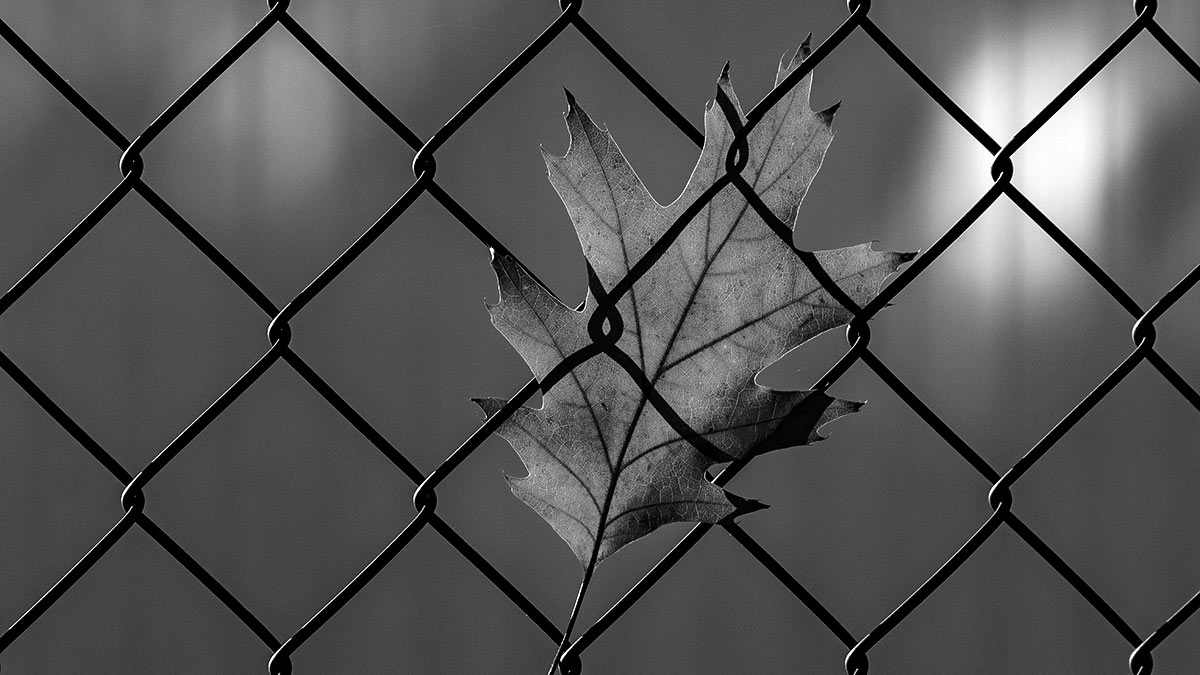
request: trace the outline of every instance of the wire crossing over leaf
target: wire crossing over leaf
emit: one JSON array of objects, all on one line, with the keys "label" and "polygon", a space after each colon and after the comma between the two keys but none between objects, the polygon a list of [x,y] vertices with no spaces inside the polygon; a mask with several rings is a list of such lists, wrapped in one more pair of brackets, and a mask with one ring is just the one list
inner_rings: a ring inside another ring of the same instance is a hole
[{"label": "wire crossing over leaf", "polygon": [[[545,392],[542,409],[521,408],[498,427],[528,468],[527,478],[508,478],[513,492],[549,522],[587,567],[662,525],[678,521],[715,522],[761,505],[729,495],[704,477],[708,466],[758,452],[819,441],[818,427],[860,407],[816,391],[777,391],[757,385],[755,375],[794,346],[853,318],[817,281],[789,244],[779,238],[733,185],[725,185],[694,218],[663,256],[615,302],[623,327],[616,344],[626,364],[603,353],[586,360]],[[562,158],[544,154],[551,181],[567,208],[601,294],[619,284],[653,244],[722,175],[734,133],[720,107],[709,103],[705,116],[705,144],[683,193],[669,206],[658,205],[627,162],[609,133],[594,123],[568,94],[569,152]],[[790,225],[830,143],[833,109],[815,113],[809,107],[810,75],[769,111],[748,137],[749,161],[741,174],[777,218]],[[564,305],[509,256],[493,255],[501,299],[489,308],[492,321],[541,380],[567,357],[594,344],[587,327],[599,303],[590,289],[582,312]],[[877,251],[865,245],[814,253],[822,268],[860,306],[873,298],[883,279],[911,256]],[[777,82],[799,65],[808,46],[780,64]],[[717,85],[744,120],[726,71]],[[498,412],[506,400],[475,399],[488,417]],[[695,434],[680,434],[680,421]]]}]

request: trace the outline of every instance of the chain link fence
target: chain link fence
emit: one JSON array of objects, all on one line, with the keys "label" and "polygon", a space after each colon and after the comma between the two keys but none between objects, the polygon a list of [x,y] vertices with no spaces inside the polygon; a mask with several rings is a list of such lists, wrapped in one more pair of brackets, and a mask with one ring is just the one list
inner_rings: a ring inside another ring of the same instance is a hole
[{"label": "chain link fence", "polygon": [[[1,316],[56,266],[123,201],[140,200],[162,216],[259,308],[267,320],[270,348],[147,464],[130,469],[117,460],[16,363],[0,350],[0,368],[122,486],[120,501],[125,515],[78,561],[0,636],[0,669],[4,664],[3,652],[36,623],[132,530],[142,530],[221,602],[272,653],[264,666],[275,675],[304,670],[296,653],[422,533],[440,536],[512,602],[546,638],[546,655],[563,638],[558,625],[438,513],[438,487],[461,467],[514,409],[569,372],[568,362],[541,382],[531,381],[429,474],[424,473],[291,348],[291,322],[367,250],[423,195],[431,197],[484,245],[509,256],[513,253],[436,181],[438,150],[554,41],[571,30],[581,36],[697,147],[704,136],[589,23],[582,0],[562,2],[560,16],[429,138],[420,138],[328,51],[290,12],[288,0],[273,0],[262,18],[143,130],[131,138],[117,128],[2,20],[0,37],[118,149],[122,178],[94,208],[0,299]],[[1157,321],[1200,281],[1198,265],[1147,308],[1142,306],[1013,184],[1013,155],[1135,40],[1153,41],[1200,84],[1200,66],[1155,18],[1157,2],[1136,1],[1129,26],[1010,140],[995,140],[905,54],[871,19],[871,0],[851,0],[846,20],[814,49],[799,69],[778,86],[748,114],[748,125],[733,124],[743,141],[764,112],[856,32],[865,35],[992,157],[992,184],[956,222],[893,279],[871,304],[858,308],[827,278],[812,255],[799,255],[832,295],[854,312],[845,353],[811,388],[827,390],[855,364],[863,363],[991,486],[987,496],[992,512],[952,556],[866,634],[855,635],[765,547],[738,524],[697,525],[609,610],[572,640],[562,663],[566,673],[583,671],[589,646],[619,621],[715,527],[723,528],[846,647],[845,671],[852,675],[863,675],[869,671],[869,653],[963,566],[994,533],[1007,528],[1051,567],[1128,643],[1130,673],[1148,675],[1153,671],[1153,652],[1200,608],[1200,592],[1185,601],[1152,632],[1140,635],[1069,563],[1013,513],[1012,488],[1121,382],[1138,368],[1156,373],[1193,407],[1200,411],[1200,394],[1155,348]],[[270,31],[285,31],[415,153],[412,185],[296,296],[280,306],[143,180],[143,153],[225,72]],[[278,634],[146,514],[144,489],[245,392],[273,368],[289,367],[410,481],[416,515],[379,554],[303,625]],[[994,204],[1005,199],[1021,210],[1129,314],[1133,347],[1108,375],[1011,467],[995,467],[966,442],[872,351],[869,320],[920,276]],[[734,185],[786,242],[791,243],[791,230],[771,214],[738,173],[744,153],[736,142],[718,186]],[[604,302],[608,312],[689,222],[685,214]],[[727,466],[713,481],[723,486],[747,464],[743,460]],[[608,347],[596,344],[592,358]]]}]

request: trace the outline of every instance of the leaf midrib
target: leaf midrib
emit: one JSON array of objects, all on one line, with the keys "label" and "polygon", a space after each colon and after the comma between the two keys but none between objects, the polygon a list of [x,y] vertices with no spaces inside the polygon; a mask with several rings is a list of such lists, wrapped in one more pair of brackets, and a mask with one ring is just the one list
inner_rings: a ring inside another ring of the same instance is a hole
[{"label": "leaf midrib", "polygon": [[[624,462],[633,434],[637,427],[648,400],[643,391],[628,428],[616,460],[612,466],[611,476],[600,515],[598,534],[595,538],[592,559],[595,560],[606,535],[609,522],[609,512],[620,476],[625,468]],[[690,310],[711,266],[742,221],[749,203],[745,202],[741,207],[733,223],[715,252],[709,256],[706,249],[706,259],[698,280],[694,285],[691,294],[667,343],[663,358],[669,353]],[[706,235],[712,231],[713,209],[710,202],[707,212]],[[656,384],[661,374],[661,362],[650,380],[652,385]],[[717,181],[714,173],[710,185]],[[752,187],[758,182],[757,172]]]}]

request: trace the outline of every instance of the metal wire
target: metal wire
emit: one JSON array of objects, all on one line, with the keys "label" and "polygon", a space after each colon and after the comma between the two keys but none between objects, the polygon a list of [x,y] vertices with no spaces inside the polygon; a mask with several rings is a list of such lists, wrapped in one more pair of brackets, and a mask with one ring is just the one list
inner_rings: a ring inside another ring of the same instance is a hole
[{"label": "metal wire", "polygon": [[[540,389],[545,391],[585,360],[603,355],[617,360],[646,390],[649,402],[682,434],[712,453],[650,386],[633,361],[616,349],[613,339],[621,320],[616,303],[657,260],[698,211],[722,188],[732,184],[789,246],[792,236],[739,175],[747,156],[745,140],[764,112],[856,31],[864,34],[980,145],[993,155],[992,186],[953,224],[865,307],[857,307],[830,279],[811,254],[796,251],[824,288],[855,315],[846,332],[851,347],[812,388],[826,390],[855,363],[862,362],[985,480],[992,513],[946,562],[867,634],[857,638],[765,548],[734,522],[720,525],[846,646],[845,670],[851,675],[869,672],[868,652],[911,614],[1003,525],[1013,532],[1067,582],[1130,645],[1129,672],[1147,675],[1153,670],[1152,652],[1200,609],[1200,591],[1146,637],[1140,636],[1098,593],[1013,512],[1012,487],[1132,371],[1146,362],[1198,411],[1200,395],[1155,349],[1155,321],[1200,281],[1199,265],[1146,310],[1012,184],[1012,156],[1129,44],[1145,32],[1200,83],[1200,66],[1155,19],[1156,1],[1136,0],[1131,24],[1004,145],[992,138],[903,52],[870,18],[870,0],[850,0],[848,18],[748,114],[745,126],[730,111],[729,102],[717,97],[735,131],[724,175],[697,200],[614,288],[596,293],[599,303],[590,332],[595,343],[564,360],[540,382],[532,380],[428,475],[424,475],[290,347],[290,321],[383,234],[422,195],[429,194],[482,243],[502,254],[517,258],[435,181],[437,150],[515,76],[567,30],[576,30],[690,140],[700,146],[704,137],[585,20],[581,0],[563,0],[560,15],[426,141],[410,130],[288,13],[289,0],[269,0],[267,13],[132,141],[102,115],[1,19],[0,37],[120,150],[121,181],[56,245],[0,298],[0,317],[31,288],[122,201],[136,194],[157,211],[266,314],[268,348],[255,362],[145,466],[133,474],[100,445],[1,350],[0,368],[121,484],[123,516],[69,571],[0,635],[0,655],[32,625],[136,525],[205,587],[272,652],[266,667],[275,675],[291,673],[294,653],[427,528],[438,534],[515,604],[556,645],[562,638],[560,629],[437,514],[437,489],[513,411]],[[407,145],[415,150],[413,184],[295,297],[280,308],[143,180],[141,153],[258,40],[277,27],[288,33]],[[414,484],[415,517],[368,565],[310,619],[282,640],[144,513],[146,485],[262,375],[283,361]],[[1001,473],[980,456],[871,351],[868,320],[922,274],[1002,196],[1019,208],[1132,317],[1132,351],[1012,467]],[[563,655],[563,672],[580,672],[585,651],[717,525],[699,524],[614,605],[576,638]],[[732,462],[713,481],[722,486],[747,465],[749,459]]]}]

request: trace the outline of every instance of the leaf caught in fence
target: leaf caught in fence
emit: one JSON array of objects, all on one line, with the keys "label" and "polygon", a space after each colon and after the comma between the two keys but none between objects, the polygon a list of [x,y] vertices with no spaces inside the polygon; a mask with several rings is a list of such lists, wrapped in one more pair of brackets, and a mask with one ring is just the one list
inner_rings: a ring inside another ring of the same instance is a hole
[{"label": "leaf caught in fence", "polygon": [[[597,355],[583,362],[545,392],[542,409],[520,408],[497,429],[518,453],[530,475],[509,480],[513,492],[551,524],[589,571],[597,562],[663,524],[679,521],[714,522],[756,508],[758,503],[734,497],[705,478],[709,466],[766,450],[814,442],[820,426],[860,406],[813,391],[776,391],[756,384],[755,375],[791,348],[853,317],[824,289],[790,245],[779,239],[733,185],[727,185],[704,207],[654,265],[616,303],[623,329],[615,345],[624,356]],[[710,104],[705,115],[705,144],[684,192],[669,206],[660,206],[650,195],[607,131],[596,126],[568,94],[567,124],[572,142],[565,157],[545,156],[551,182],[567,207],[593,274],[582,312],[564,305],[509,256],[493,255],[501,299],[489,308],[492,321],[541,380],[567,357],[593,343],[587,327],[601,295],[615,287],[682,213],[725,173],[725,159],[735,134],[720,106]],[[748,137],[749,160],[741,174],[777,218],[790,226],[831,140],[832,109],[816,113],[809,108],[810,75],[769,111]],[[875,296],[881,281],[912,256],[874,251],[867,244],[813,254],[828,275],[859,305]],[[780,61],[777,84],[808,55],[807,42],[793,58]],[[498,413],[506,400],[475,399],[488,417]],[[743,118],[726,72],[717,85]]]}]

